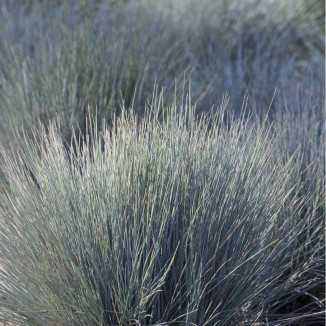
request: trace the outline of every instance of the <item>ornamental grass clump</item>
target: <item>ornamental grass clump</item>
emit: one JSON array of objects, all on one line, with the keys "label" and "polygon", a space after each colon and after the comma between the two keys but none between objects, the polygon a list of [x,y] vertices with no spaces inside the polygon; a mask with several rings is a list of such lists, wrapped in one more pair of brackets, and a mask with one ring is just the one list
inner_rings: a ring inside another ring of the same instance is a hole
[{"label": "ornamental grass clump", "polygon": [[308,303],[299,304],[296,300],[322,284],[323,248],[322,235],[323,215],[314,214],[314,220],[307,223],[302,217],[311,199],[298,184],[300,173],[300,150],[287,158],[278,145],[279,140],[265,122],[260,126],[227,113],[225,100],[211,115],[196,117],[189,101],[178,108],[175,102],[158,121],[155,108],[148,108],[144,119],[123,110],[120,118],[114,119],[112,125],[100,127],[91,123],[84,138],[75,137],[71,144],[66,144],[57,125],[52,124],[47,128],[40,126],[31,138],[27,136],[21,143],[21,150],[14,153],[2,150],[2,168],[10,188],[1,194],[0,235],[1,268],[0,273],[0,305],[3,321],[19,325],[182,325],[295,325],[310,321],[317,323],[323,320],[323,302],[315,297]]}]

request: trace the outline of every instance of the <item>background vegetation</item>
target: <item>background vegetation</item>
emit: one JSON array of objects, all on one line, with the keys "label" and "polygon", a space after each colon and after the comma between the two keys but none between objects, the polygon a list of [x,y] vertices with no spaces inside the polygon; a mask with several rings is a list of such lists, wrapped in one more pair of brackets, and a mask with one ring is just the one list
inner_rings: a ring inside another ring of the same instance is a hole
[{"label": "background vegetation", "polygon": [[0,1],[0,227],[0,321],[18,325],[150,325],[166,323],[172,325],[323,325],[325,320],[325,221],[325,113],[324,104],[325,10],[323,1],[281,0],[236,0],[120,1],[109,0],[79,1]]}]

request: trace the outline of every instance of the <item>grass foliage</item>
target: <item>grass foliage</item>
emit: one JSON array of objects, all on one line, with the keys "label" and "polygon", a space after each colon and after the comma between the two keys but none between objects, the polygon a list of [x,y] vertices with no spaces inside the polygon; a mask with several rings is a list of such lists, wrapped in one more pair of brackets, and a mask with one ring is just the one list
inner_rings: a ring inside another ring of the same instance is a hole
[{"label": "grass foliage", "polygon": [[259,1],[211,0],[116,1],[112,0],[74,1],[0,1],[0,322],[26,326],[117,325],[242,325],[323,325],[325,318],[325,112],[324,72],[320,67],[324,62],[324,1],[278,0]]},{"label": "grass foliage", "polygon": [[299,152],[287,159],[277,146],[279,140],[266,125],[259,127],[243,120],[229,118],[229,125],[225,125],[224,108],[220,106],[218,114],[196,120],[189,103],[179,115],[172,105],[161,124],[150,112],[141,122],[132,114],[126,114],[98,132],[96,124],[82,141],[75,139],[69,150],[55,125],[37,132],[33,140],[27,138],[17,155],[2,152],[6,163],[3,169],[9,181],[11,191],[0,196],[3,203],[0,249],[3,255],[1,306],[7,309],[7,318],[28,325],[126,325],[133,322],[143,324],[248,325],[257,322],[287,325],[305,320],[321,320],[322,301],[298,307],[286,315],[277,313],[283,306],[322,284],[323,248],[323,218],[305,188],[311,184],[298,184],[301,174]]},{"label": "grass foliage", "polygon": [[324,61],[324,10],[322,1],[280,0],[259,1],[255,0],[237,1],[231,0],[125,1],[15,1],[1,1],[0,8],[0,96],[2,106],[2,118],[0,122],[0,136],[12,139],[10,123],[32,129],[39,118],[46,124],[52,119],[60,117],[63,131],[68,138],[71,124],[83,126],[89,105],[94,112],[96,107],[100,122],[104,118],[109,119],[120,109],[121,103],[142,113],[145,99],[150,97],[155,82],[164,89],[166,99],[173,99],[175,80],[191,79],[192,95],[196,100],[198,109],[206,111],[227,91],[231,94],[232,106],[239,112],[245,92],[249,93],[251,105],[260,112],[268,105],[276,87],[286,92],[288,96],[297,90],[298,85],[322,87],[325,73],[320,68]]}]

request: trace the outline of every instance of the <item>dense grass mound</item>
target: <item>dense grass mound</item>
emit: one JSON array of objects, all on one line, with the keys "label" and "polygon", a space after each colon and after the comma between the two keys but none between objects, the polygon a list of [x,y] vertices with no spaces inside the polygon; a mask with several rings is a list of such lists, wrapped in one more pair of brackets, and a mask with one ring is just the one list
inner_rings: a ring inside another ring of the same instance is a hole
[{"label": "dense grass mound", "polygon": [[224,101],[215,114],[196,119],[190,103],[184,104],[179,113],[175,104],[167,110],[162,123],[157,120],[155,111],[149,110],[143,120],[125,112],[109,126],[97,130],[96,124],[89,128],[86,137],[66,145],[56,125],[37,130],[33,139],[26,138],[17,154],[2,150],[4,172],[11,188],[2,194],[0,244],[3,268],[0,272],[0,306],[4,310],[3,319],[21,325],[148,325],[162,323],[173,325],[301,325],[308,321],[316,325],[323,320],[323,303],[316,293],[323,281],[323,219],[320,204],[313,202],[315,170],[308,168],[312,181],[300,183],[302,155],[298,150],[289,158],[280,148],[281,141],[265,123],[261,125],[227,115]]},{"label": "dense grass mound", "polygon": [[323,325],[325,317],[325,91],[325,5],[323,0],[136,0],[1,0],[0,5],[0,321],[20,326],[107,325],[253,325]]}]

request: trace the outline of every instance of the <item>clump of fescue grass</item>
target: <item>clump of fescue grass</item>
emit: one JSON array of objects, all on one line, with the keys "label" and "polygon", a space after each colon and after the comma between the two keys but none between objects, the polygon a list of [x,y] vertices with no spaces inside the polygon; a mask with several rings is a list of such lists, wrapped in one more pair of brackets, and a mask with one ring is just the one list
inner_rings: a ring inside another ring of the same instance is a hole
[{"label": "clump of fescue grass", "polygon": [[[324,307],[325,205],[325,179],[324,72],[320,67],[324,62],[324,1],[242,1],[158,1],[16,1],[0,2],[0,136],[2,149],[0,171],[0,259],[4,267],[0,274],[0,310],[4,310],[4,320],[24,325],[100,325],[167,322],[171,324],[224,325],[251,325],[255,323],[275,325],[322,324]],[[205,119],[194,114],[190,103],[175,105],[184,92],[180,78],[191,79],[191,91],[197,103],[197,112],[206,111],[226,89],[230,92],[234,111],[238,113],[246,90],[255,119],[227,117],[224,103]],[[161,96],[154,96],[143,118],[145,100],[151,95],[154,81],[165,89],[165,101],[173,106],[167,112]],[[268,121],[260,122],[276,86],[278,87]],[[26,140],[17,139],[12,131],[23,124]],[[88,109],[96,119],[91,128],[85,123]],[[45,125],[31,134],[39,120]],[[55,117],[61,122],[47,127]],[[97,128],[104,119],[109,125]],[[9,142],[16,151],[8,152]],[[70,126],[81,128],[75,134]]]},{"label": "clump of fescue grass", "polygon": [[[20,150],[14,154],[2,149],[3,168],[11,190],[1,193],[0,232],[0,249],[3,267],[0,271],[0,304],[5,320],[22,325],[147,325],[165,323],[172,325],[251,325],[255,324],[300,325],[306,322],[317,324],[323,320],[323,300],[311,294],[311,301],[300,305],[295,300],[304,294],[308,296],[323,283],[323,217],[311,203],[311,193],[304,190],[310,185],[297,183],[301,176],[301,154],[298,149],[289,157],[279,148],[280,140],[264,122],[261,126],[227,113],[225,100],[210,116],[196,117],[189,100],[179,107],[175,102],[158,121],[155,107],[150,108],[143,119],[125,111],[108,126],[98,127],[95,122],[82,140],[77,138],[68,146],[55,123],[47,129],[43,127],[34,132],[34,138],[25,137]],[[307,207],[314,207],[308,220],[303,218]],[[294,303],[291,309],[279,313],[288,302]]]}]

